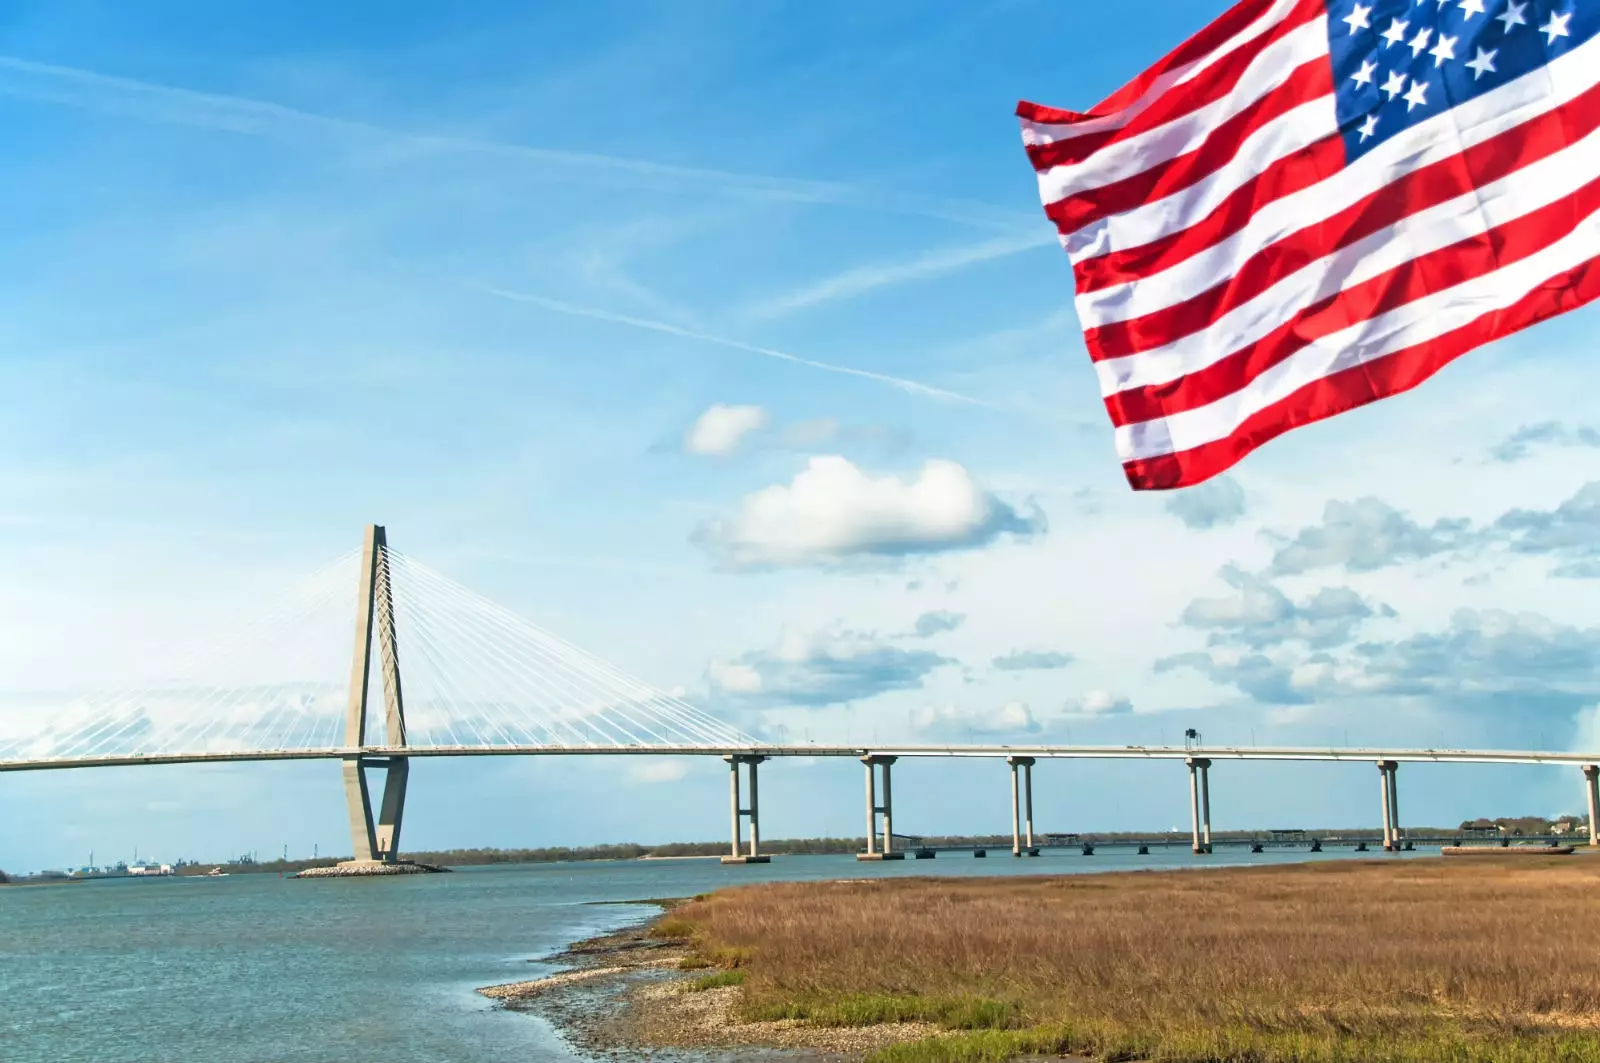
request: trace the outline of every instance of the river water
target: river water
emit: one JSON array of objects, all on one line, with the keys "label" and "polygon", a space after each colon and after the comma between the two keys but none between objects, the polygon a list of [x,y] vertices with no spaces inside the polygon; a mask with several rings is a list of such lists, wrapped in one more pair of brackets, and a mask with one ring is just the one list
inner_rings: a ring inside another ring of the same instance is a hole
[{"label": "river water", "polygon": [[[266,875],[105,881],[0,888],[0,1059],[7,1063],[148,1063],[172,1060],[226,1060],[232,1063],[478,1063],[570,1061],[578,1059],[549,1025],[534,1015],[501,1010],[473,992],[479,986],[541,977],[558,969],[536,961],[579,939],[621,927],[656,912],[653,907],[593,903],[689,895],[740,882],[910,875],[1059,874],[1147,867],[1194,867],[1197,862],[1183,848],[1146,855],[1051,853],[1030,861],[945,854],[936,860],[864,865],[847,856],[779,857],[770,865],[725,868],[713,861],[634,861],[463,869],[453,874],[358,880],[295,880]],[[1206,865],[1286,862],[1311,858],[1307,853],[1240,853],[1206,857]]]}]

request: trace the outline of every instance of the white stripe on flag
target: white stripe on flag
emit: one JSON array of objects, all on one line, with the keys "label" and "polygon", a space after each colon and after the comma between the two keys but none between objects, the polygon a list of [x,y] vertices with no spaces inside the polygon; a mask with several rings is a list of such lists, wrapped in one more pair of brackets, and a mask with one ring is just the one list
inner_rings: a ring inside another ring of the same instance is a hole
[{"label": "white stripe on flag", "polygon": [[1600,215],[1600,211],[1583,218],[1572,232],[1542,250],[1512,264],[1323,337],[1281,363],[1257,375],[1245,388],[1211,404],[1152,421],[1116,428],[1116,445],[1122,460],[1146,459],[1189,449],[1227,438],[1249,417],[1291,397],[1298,390],[1328,376],[1439,337],[1488,313],[1512,306],[1542,284],[1600,254]]},{"label": "white stripe on flag", "polygon": [[1300,65],[1329,54],[1326,17],[1319,17],[1297,28],[1262,51],[1247,68],[1232,92],[1155,128],[1109,144],[1081,162],[1051,167],[1037,174],[1042,202],[1049,204],[1067,196],[1135,175],[1200,147],[1215,128],[1230,119],[1285,82]]},{"label": "white stripe on flag", "polygon": [[[1076,296],[1075,304],[1084,329],[1145,316],[1209,290],[1220,278],[1233,275],[1263,248],[1304,227],[1309,219],[1323,219],[1346,209],[1411,172],[1457,154],[1576,99],[1600,81],[1600,36],[1499,88],[1417,124],[1316,185],[1268,203],[1255,212],[1244,229],[1191,258],[1128,283]],[[1199,186],[1102,222],[1109,251],[1138,247],[1199,222],[1228,194],[1255,175],[1252,169],[1235,172],[1231,167],[1214,177],[1226,189],[1191,199]],[[1327,97],[1329,131],[1333,132],[1333,97]],[[1076,254],[1074,262],[1095,256]]]},{"label": "white stripe on flag", "polygon": [[1267,335],[1314,303],[1396,268],[1413,259],[1491,230],[1569,195],[1600,175],[1600,133],[1599,129],[1573,145],[1494,182],[1415,214],[1314,262],[1216,320],[1213,325],[1159,347],[1095,363],[1103,394],[1171,382],[1203,369]]},{"label": "white stripe on flag", "polygon": [[1030,144],[1043,144],[1122,128],[1174,87],[1185,83],[1282,22],[1298,4],[1299,0],[1277,0],[1271,8],[1233,37],[1202,58],[1168,72],[1156,79],[1141,97],[1121,111],[1072,123],[1042,123],[1025,120],[1021,122],[1023,141]]}]

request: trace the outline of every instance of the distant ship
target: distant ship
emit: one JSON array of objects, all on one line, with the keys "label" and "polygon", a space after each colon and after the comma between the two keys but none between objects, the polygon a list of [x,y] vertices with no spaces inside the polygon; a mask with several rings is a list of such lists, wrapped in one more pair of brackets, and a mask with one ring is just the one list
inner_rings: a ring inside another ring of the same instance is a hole
[{"label": "distant ship", "polygon": [[228,877],[229,873],[222,871],[220,867],[213,867],[204,877]]}]

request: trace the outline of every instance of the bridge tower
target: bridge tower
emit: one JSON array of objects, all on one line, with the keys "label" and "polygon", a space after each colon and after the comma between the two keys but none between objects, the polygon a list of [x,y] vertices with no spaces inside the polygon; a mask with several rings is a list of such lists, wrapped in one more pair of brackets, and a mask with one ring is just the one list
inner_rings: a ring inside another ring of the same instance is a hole
[{"label": "bridge tower", "polygon": [[[374,640],[379,653],[379,670],[384,706],[386,752],[382,755],[357,754],[343,759],[343,771],[350,821],[355,864],[397,862],[408,773],[408,757],[394,753],[407,745],[385,527],[370,524],[366,529],[360,565],[357,618],[344,743],[347,749],[366,749],[367,710]],[[373,814],[366,773],[369,768],[385,768],[384,784],[377,819]]]}]

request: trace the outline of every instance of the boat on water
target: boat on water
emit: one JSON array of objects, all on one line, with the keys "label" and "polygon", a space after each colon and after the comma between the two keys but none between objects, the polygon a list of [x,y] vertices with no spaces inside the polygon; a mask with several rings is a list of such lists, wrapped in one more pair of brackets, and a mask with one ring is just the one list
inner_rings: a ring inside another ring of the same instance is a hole
[{"label": "boat on water", "polygon": [[218,867],[214,867],[202,877],[214,878],[221,877],[229,877],[229,873],[223,871]]}]

